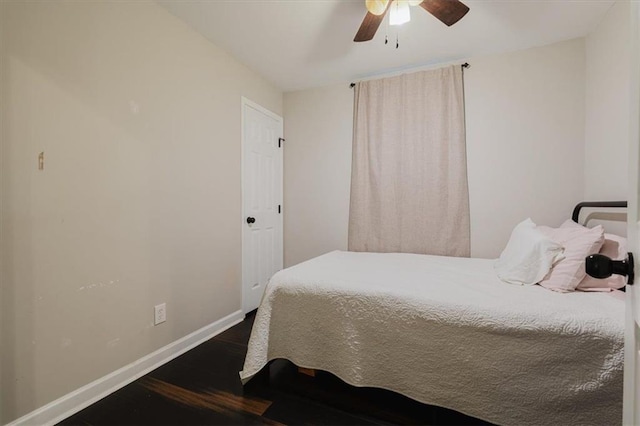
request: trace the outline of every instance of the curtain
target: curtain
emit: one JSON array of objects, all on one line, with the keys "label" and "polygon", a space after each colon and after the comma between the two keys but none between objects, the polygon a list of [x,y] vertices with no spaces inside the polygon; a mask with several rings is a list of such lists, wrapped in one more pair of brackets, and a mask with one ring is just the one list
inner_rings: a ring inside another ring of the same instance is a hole
[{"label": "curtain", "polygon": [[470,256],[470,222],[464,117],[463,75],[460,65],[443,68],[358,83],[355,89],[353,153],[348,246],[351,251],[386,252],[400,252],[456,256]]}]

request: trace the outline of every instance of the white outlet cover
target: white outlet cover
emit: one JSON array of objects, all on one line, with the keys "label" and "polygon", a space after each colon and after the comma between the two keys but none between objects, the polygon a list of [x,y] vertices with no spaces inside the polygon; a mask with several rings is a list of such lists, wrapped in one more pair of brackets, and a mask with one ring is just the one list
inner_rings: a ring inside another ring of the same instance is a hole
[{"label": "white outlet cover", "polygon": [[166,303],[161,303],[163,304],[156,305],[154,308],[154,325],[157,325],[162,323],[166,321]]}]

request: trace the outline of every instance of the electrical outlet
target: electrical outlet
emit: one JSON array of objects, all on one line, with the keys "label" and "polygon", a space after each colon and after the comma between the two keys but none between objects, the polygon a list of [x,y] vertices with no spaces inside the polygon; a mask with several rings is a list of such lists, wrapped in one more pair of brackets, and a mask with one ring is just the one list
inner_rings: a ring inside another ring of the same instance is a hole
[{"label": "electrical outlet", "polygon": [[166,321],[166,303],[161,303],[163,304],[156,305],[154,308],[154,325],[157,325],[162,323]]}]

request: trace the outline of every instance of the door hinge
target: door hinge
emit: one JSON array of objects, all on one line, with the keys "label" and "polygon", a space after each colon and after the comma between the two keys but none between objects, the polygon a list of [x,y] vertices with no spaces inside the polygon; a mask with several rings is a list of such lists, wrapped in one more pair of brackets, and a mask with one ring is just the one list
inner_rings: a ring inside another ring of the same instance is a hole
[{"label": "door hinge", "polygon": [[283,142],[285,142],[285,139],[283,138],[279,138],[278,141],[278,145],[279,149],[281,147]]},{"label": "door hinge", "polygon": [[281,211],[281,205],[278,205],[278,212],[280,215]]}]

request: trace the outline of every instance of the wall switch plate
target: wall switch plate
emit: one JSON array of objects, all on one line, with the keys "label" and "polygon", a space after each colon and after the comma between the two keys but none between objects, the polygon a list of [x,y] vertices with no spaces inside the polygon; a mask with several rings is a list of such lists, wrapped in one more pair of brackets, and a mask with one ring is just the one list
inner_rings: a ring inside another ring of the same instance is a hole
[{"label": "wall switch plate", "polygon": [[157,325],[162,323],[166,321],[166,303],[161,303],[163,304],[156,305],[154,308],[154,325]]}]

